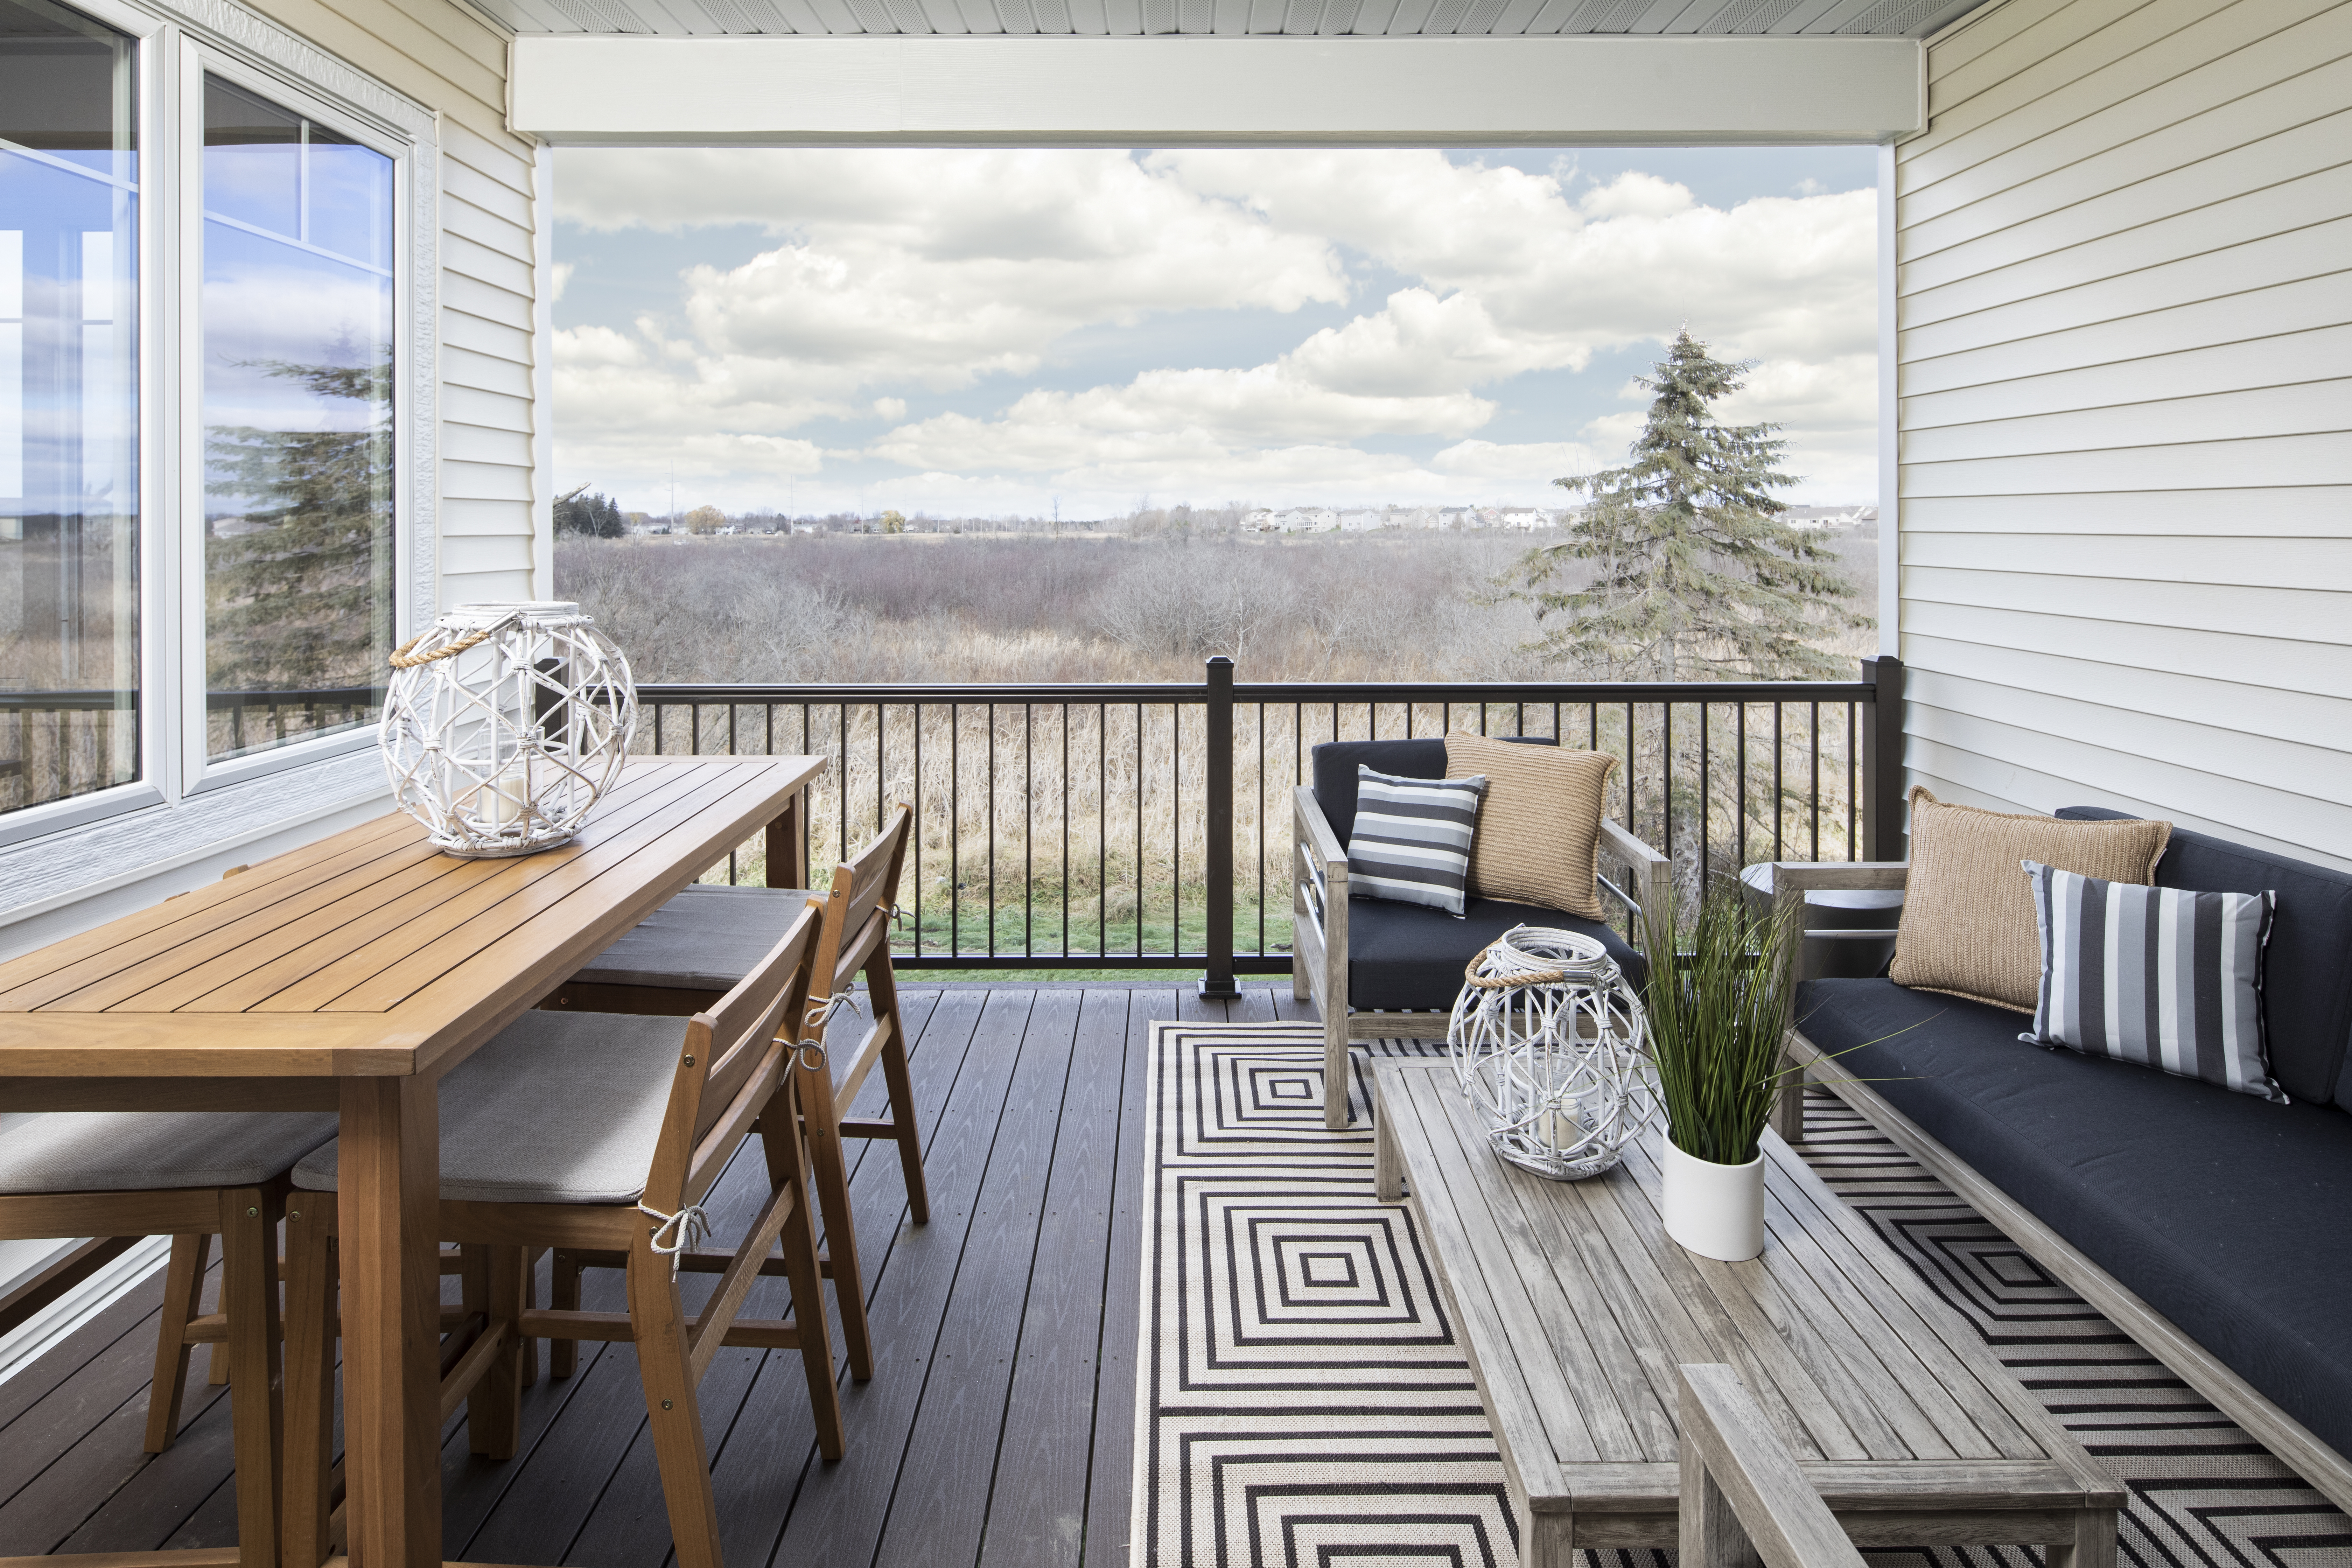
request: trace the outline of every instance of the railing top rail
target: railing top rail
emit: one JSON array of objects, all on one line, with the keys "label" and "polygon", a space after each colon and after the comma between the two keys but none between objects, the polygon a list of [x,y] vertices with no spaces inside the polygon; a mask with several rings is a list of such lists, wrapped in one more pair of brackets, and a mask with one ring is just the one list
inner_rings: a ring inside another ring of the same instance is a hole
[{"label": "railing top rail", "polygon": [[[1237,702],[1442,703],[1571,703],[1785,701],[1869,701],[1877,689],[1868,682],[1746,681],[1642,682],[1345,682],[1277,681],[1234,683],[1232,695]],[[757,683],[644,683],[637,688],[642,700],[652,702],[753,706],[772,702],[821,705],[933,702],[1203,702],[1207,689],[1198,682],[1131,682],[1120,683],[786,684]]]},{"label": "railing top rail", "polygon": [[[0,712],[41,712],[127,710],[137,709],[142,695],[138,689],[69,689],[40,690],[0,690]],[[207,692],[205,701],[209,710],[260,706],[373,706],[383,700],[380,687],[353,687]]]}]

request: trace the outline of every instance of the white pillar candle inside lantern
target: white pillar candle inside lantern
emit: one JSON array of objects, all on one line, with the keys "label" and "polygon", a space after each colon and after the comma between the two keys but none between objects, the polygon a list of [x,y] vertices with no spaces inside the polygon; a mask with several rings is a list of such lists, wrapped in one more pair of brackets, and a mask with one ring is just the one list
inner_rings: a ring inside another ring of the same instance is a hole
[{"label": "white pillar candle inside lantern", "polygon": [[1498,1157],[1553,1180],[1578,1180],[1615,1166],[1625,1143],[1654,1119],[1656,1104],[1640,1000],[1598,940],[1564,930],[1520,926],[1507,931],[1471,963],[1450,1020],[1448,1041],[1465,1095],[1481,1118]]},{"label": "white pillar candle inside lantern", "polygon": [[396,801],[425,825],[435,846],[460,857],[516,856],[552,847],[573,837],[593,805],[619,774],[634,730],[635,693],[626,660],[573,602],[480,604],[458,606],[394,656],[380,742]]}]

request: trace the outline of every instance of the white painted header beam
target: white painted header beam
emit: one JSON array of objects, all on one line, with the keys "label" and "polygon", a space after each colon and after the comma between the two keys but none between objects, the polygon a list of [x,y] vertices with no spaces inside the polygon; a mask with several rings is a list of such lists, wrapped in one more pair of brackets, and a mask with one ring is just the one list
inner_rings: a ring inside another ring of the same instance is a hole
[{"label": "white painted header beam", "polygon": [[1925,124],[1924,49],[1911,38],[1575,37],[698,37],[523,35],[513,41],[509,113],[513,128],[559,145],[1442,146],[1880,142],[1912,134]]}]

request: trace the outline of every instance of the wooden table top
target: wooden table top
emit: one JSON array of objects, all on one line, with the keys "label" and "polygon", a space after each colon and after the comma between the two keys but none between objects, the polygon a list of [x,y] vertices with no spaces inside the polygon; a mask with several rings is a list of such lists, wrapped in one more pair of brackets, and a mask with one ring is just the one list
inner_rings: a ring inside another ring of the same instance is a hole
[{"label": "wooden table top", "polygon": [[1732,1364],[1822,1494],[1837,1508],[1978,1510],[2118,1508],[2122,1491],[1963,1322],[1777,1135],[1766,1134],[1768,1248],[1758,1260],[1732,1265],[1689,1254],[1664,1234],[1655,1138],[1636,1139],[1617,1170],[1580,1183],[1551,1183],[1495,1158],[1448,1065],[1382,1060],[1374,1064],[1383,1137],[1392,1137],[1412,1205],[1437,1257],[1520,1503],[1534,1514],[1672,1512],[1678,1489],[1675,1366],[1685,1363]]},{"label": "wooden table top", "polygon": [[435,850],[415,820],[397,811],[0,966],[0,1079],[332,1078],[412,1075],[482,1041],[771,820],[826,764],[821,757],[633,758],[572,843],[526,858],[463,860]]}]

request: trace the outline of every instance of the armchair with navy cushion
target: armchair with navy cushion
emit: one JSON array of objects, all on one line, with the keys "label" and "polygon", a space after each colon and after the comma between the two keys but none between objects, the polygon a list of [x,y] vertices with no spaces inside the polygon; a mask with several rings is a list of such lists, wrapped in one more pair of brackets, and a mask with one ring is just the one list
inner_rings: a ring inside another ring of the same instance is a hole
[{"label": "armchair with navy cushion", "polygon": [[[1467,964],[1505,931],[1520,923],[1580,931],[1601,941],[1635,986],[1644,983],[1647,965],[1635,946],[1609,925],[1557,910],[1480,897],[1474,886],[1462,918],[1423,905],[1349,895],[1348,846],[1356,814],[1359,765],[1398,777],[1436,779],[1446,775],[1446,742],[1435,739],[1330,742],[1312,749],[1312,784],[1296,790],[1293,991],[1296,998],[1315,1000],[1325,1022],[1326,1126],[1344,1130],[1349,1123],[1349,1042],[1396,1037],[1443,1038]],[[1600,825],[1601,861],[1630,869],[1620,883],[1602,879],[1602,890],[1638,920],[1643,906],[1671,893],[1671,864],[1618,824],[1604,818]]]}]

